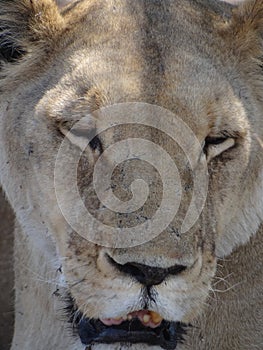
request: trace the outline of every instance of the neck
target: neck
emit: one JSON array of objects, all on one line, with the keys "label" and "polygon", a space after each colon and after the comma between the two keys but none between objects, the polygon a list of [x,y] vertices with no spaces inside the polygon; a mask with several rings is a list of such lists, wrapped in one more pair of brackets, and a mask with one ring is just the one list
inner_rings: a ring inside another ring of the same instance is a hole
[{"label": "neck", "polygon": [[251,349],[251,344],[253,344],[253,349],[261,349],[263,344],[258,342],[262,341],[263,327],[263,318],[259,303],[262,298],[263,293],[262,274],[263,258],[262,254],[263,248],[262,236],[263,232],[263,227],[262,223],[257,233],[253,236],[247,244],[239,247],[230,255],[224,259],[218,261],[218,267],[216,275],[213,282],[212,289],[209,300],[204,312],[200,317],[190,336],[189,342],[190,348],[202,350],[208,349]]},{"label": "neck", "polygon": [[[63,295],[65,295],[66,289],[63,283],[63,277],[58,258],[56,254],[55,245],[51,239],[36,243],[32,238],[32,232],[28,235],[22,231],[18,225],[16,225],[15,234],[15,285],[16,295],[15,332],[12,346],[12,350],[25,349],[31,349],[46,350],[47,343],[51,345],[57,344],[58,348],[66,350],[84,349],[77,337],[72,337],[72,330],[65,314],[65,304]],[[22,320],[32,320],[30,326]]]}]

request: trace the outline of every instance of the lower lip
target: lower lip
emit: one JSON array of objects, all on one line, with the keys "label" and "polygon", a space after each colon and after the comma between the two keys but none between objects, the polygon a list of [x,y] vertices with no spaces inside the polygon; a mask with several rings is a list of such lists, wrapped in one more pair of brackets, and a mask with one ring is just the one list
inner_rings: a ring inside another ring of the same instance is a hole
[{"label": "lower lip", "polygon": [[166,350],[173,350],[177,347],[177,342],[183,339],[183,335],[185,332],[180,323],[172,323],[167,321],[163,321],[161,326],[155,330],[148,327],[143,326],[139,320],[135,319],[131,322],[127,321],[122,325],[118,325],[110,327],[104,325],[100,320],[86,319],[81,319],[77,326],[80,338],[83,344],[87,346],[95,343],[102,344],[127,343],[134,344],[146,344],[149,346],[158,346]]}]

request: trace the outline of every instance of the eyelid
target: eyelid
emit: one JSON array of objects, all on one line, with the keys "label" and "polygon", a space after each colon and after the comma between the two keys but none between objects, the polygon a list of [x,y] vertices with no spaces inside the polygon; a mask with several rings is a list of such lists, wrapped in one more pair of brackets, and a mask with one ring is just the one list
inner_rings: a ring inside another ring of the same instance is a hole
[{"label": "eyelid", "polygon": [[208,136],[205,140],[205,144],[210,145],[217,145],[222,143],[228,139],[229,138],[224,136],[218,137],[210,137]]},{"label": "eyelid", "polygon": [[234,146],[235,144],[235,139],[233,138],[227,138],[222,141],[218,143],[216,143],[206,144],[206,150],[207,162],[208,162],[213,158],[214,158],[228,149]]},{"label": "eyelid", "polygon": [[[102,154],[103,148],[102,143],[98,135],[96,135],[96,126],[93,119],[86,117],[79,120],[74,122],[76,123],[71,123],[67,121],[63,121],[58,124],[58,129],[70,142],[78,147],[83,151],[89,146],[93,152],[97,151]],[[90,140],[90,142],[87,141]]]}]

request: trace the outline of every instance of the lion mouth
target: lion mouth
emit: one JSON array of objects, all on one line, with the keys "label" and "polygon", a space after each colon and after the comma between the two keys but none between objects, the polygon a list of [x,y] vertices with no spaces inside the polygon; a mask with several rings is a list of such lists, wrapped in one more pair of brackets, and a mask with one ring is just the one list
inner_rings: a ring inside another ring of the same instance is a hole
[{"label": "lion mouth", "polygon": [[178,342],[183,342],[183,336],[186,332],[183,324],[179,322],[171,322],[164,320],[157,314],[147,310],[141,310],[129,314],[127,318],[111,319],[90,319],[81,317],[76,325],[81,340],[84,345],[89,346],[96,343],[112,344],[113,343],[127,343],[131,344],[142,343],[154,346],[159,346],[164,349],[169,350],[176,349]]}]

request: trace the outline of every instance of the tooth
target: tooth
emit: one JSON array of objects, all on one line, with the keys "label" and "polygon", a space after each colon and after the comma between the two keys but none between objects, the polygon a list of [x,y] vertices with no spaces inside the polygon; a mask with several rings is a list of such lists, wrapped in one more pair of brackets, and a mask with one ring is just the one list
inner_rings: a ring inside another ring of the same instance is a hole
[{"label": "tooth", "polygon": [[112,318],[115,320],[118,321],[122,319],[122,317],[121,317]]},{"label": "tooth", "polygon": [[125,321],[128,319],[128,316],[126,315],[121,318]]},{"label": "tooth", "polygon": [[128,320],[131,321],[133,317],[131,317],[133,316],[129,314],[127,317]]},{"label": "tooth", "polygon": [[153,311],[150,311],[151,318],[154,323],[156,324],[160,323],[163,319],[159,314]]},{"label": "tooth", "polygon": [[143,316],[143,321],[144,323],[148,323],[150,321],[151,317],[149,314],[147,314]]}]

